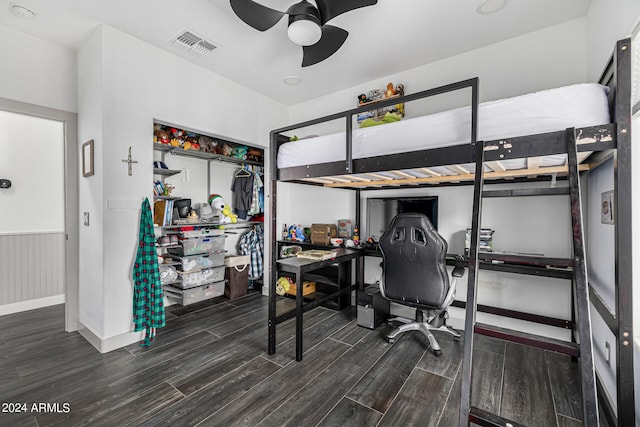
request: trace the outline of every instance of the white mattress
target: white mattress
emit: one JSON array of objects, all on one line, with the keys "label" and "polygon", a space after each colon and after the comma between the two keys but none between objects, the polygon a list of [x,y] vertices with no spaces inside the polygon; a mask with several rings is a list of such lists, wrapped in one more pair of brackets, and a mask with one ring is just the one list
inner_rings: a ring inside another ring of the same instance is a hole
[{"label": "white mattress", "polygon": [[[599,84],[589,83],[568,86],[480,104],[478,112],[478,140],[492,140],[562,130],[568,127],[585,127],[610,123],[607,97],[608,87]],[[470,141],[470,106],[453,110],[353,131],[353,159],[414,151],[466,143]],[[345,160],[345,132],[284,143],[278,150],[277,167],[282,168]],[[542,166],[553,166],[564,163],[564,155],[545,157]],[[503,165],[506,169],[518,169],[523,167],[525,159],[506,160]]]}]

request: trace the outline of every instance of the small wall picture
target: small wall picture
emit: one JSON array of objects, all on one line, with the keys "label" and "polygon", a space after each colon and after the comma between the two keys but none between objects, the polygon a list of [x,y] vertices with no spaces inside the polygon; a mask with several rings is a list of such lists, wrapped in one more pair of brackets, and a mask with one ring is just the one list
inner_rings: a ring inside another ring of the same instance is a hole
[{"label": "small wall picture", "polygon": [[601,224],[614,224],[614,214],[613,210],[614,206],[614,192],[615,191],[611,190],[606,192],[601,193]]},{"label": "small wall picture", "polygon": [[86,177],[94,175],[94,140],[89,140],[82,145],[82,171],[83,177]]}]

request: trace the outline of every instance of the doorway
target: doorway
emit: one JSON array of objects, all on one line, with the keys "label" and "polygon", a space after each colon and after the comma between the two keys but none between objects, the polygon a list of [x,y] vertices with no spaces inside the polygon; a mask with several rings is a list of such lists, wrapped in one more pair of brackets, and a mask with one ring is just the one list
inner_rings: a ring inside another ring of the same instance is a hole
[{"label": "doorway", "polygon": [[0,181],[0,207],[0,314],[6,314],[65,302],[65,330],[70,331],[77,330],[78,308],[78,171],[77,114],[0,98]]}]

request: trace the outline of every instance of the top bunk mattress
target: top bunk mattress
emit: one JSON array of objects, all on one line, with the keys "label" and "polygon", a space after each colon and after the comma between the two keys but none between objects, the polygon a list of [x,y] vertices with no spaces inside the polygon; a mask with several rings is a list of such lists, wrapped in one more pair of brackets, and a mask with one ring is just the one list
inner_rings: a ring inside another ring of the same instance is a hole
[{"label": "top bunk mattress", "polygon": [[[587,127],[610,123],[606,86],[594,83],[584,83],[478,104],[478,141],[487,141],[563,130],[569,127]],[[382,125],[354,130],[352,136],[352,151],[354,159],[408,152],[468,143],[470,138],[471,107],[456,109]],[[340,161],[346,160],[346,143],[345,132],[298,140],[282,144],[278,150],[277,167],[283,168]]]}]

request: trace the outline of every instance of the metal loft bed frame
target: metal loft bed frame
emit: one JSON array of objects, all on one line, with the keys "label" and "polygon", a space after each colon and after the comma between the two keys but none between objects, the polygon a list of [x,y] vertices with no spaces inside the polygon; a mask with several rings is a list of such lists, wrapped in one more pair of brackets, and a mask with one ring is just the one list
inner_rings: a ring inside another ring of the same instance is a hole
[{"label": "metal loft bed frame", "polygon": [[[352,125],[354,116],[372,109],[370,105],[357,108],[273,130],[270,134],[271,192],[271,250],[269,298],[269,328],[276,328],[276,303],[275,284],[277,268],[277,190],[279,181],[354,190],[356,199],[356,222],[360,223],[360,191],[384,188],[408,188],[470,184],[474,182],[475,174],[459,166],[475,162],[476,154],[478,111],[478,79],[475,78],[380,102],[374,108],[381,108],[463,89],[471,89],[471,140],[465,144],[384,156],[354,159],[352,153]],[[609,100],[612,124],[575,129],[577,152],[594,152],[578,168],[584,174],[612,157],[614,161],[615,269],[615,306],[611,311],[591,285],[589,295],[590,301],[617,339],[616,352],[617,403],[613,405],[596,375],[600,406],[610,425],[626,426],[635,423],[633,359],[632,290],[632,254],[631,227],[632,223],[631,192],[631,40],[627,39],[618,42],[599,82],[610,87]],[[484,142],[484,166],[492,170],[483,173],[485,181],[493,183],[546,180],[553,176],[567,176],[568,167],[541,167],[536,158],[540,156],[566,153],[565,139],[567,131],[560,131]],[[342,161],[285,168],[277,168],[278,148],[290,139],[283,133],[338,119],[345,119],[345,148],[346,160]],[[501,169],[500,160],[527,158],[527,167],[516,171]],[[446,166],[460,174],[443,176],[432,172],[429,167]],[[407,174],[406,170],[420,171],[423,177]],[[573,322],[564,322],[571,327],[575,326]],[[377,172],[388,172],[384,176]]]}]

